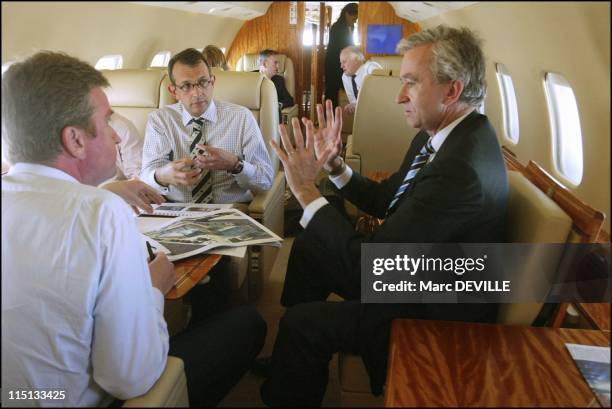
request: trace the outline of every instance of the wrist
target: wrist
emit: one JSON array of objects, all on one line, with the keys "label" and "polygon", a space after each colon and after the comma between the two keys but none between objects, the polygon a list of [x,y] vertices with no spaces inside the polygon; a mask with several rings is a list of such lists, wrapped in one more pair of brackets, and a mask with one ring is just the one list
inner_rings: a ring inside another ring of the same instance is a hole
[{"label": "wrist", "polygon": [[298,191],[294,192],[296,198],[302,207],[302,208],[306,208],[306,206],[315,200],[322,196],[319,191],[314,185],[310,186],[307,186],[299,189]]},{"label": "wrist", "polygon": [[244,167],[244,162],[241,158],[237,156],[234,164],[230,171],[231,174],[237,174],[241,173]]}]

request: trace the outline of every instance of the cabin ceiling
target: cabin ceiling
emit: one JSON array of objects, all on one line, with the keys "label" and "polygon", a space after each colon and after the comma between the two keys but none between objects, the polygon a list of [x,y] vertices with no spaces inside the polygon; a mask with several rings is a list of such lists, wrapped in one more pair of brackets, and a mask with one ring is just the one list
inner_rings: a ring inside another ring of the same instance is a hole
[{"label": "cabin ceiling", "polygon": [[[136,4],[158,7],[163,7],[195,13],[199,13],[223,17],[228,17],[243,20],[250,20],[265,14],[272,2],[268,1],[217,2],[199,1],[191,1],[185,2],[177,1],[159,2],[130,2]],[[478,2],[434,2],[390,1],[389,3],[394,9],[397,15],[412,22],[418,22],[444,13],[448,11],[462,8]],[[319,2],[306,2],[306,18],[309,22],[318,24],[318,8]],[[350,2],[329,1],[324,2],[335,10],[333,15],[337,16],[344,5]]]},{"label": "cabin ceiling", "polygon": [[412,22],[417,22],[437,16],[449,11],[466,7],[478,3],[476,2],[432,2],[392,1],[389,2],[394,9],[397,15]]},{"label": "cabin ceiling", "polygon": [[199,13],[223,17],[228,17],[243,20],[250,20],[264,15],[267,11],[272,2],[266,1],[220,2],[196,1],[162,1],[160,2],[130,2],[130,3],[148,6],[162,7],[195,13]]}]

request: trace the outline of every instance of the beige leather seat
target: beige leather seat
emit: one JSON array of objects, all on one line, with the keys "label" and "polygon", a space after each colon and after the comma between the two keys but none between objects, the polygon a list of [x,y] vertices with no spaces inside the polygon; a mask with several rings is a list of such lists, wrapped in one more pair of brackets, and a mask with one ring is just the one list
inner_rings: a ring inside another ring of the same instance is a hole
[{"label": "beige leather seat", "polygon": [[[507,228],[508,241],[518,243],[566,243],[570,235],[572,224],[572,219],[551,199],[547,196],[519,172],[515,171],[508,171],[509,187],[509,196]],[[530,253],[525,256],[524,265],[520,272],[520,276],[514,277],[512,286],[525,289],[548,288],[555,278],[561,255],[545,252],[540,248],[534,247]],[[498,323],[521,325],[531,325],[540,311],[543,304],[501,304],[498,316]]]},{"label": "beige leather seat", "polygon": [[395,172],[400,166],[408,147],[418,130],[410,127],[406,121],[402,106],[394,102],[398,91],[398,79],[385,75],[371,74],[366,77],[359,93],[358,102],[354,116],[353,131],[347,142],[346,153],[346,163],[363,175],[378,171],[388,171]]},{"label": "beige leather seat", "polygon": [[[519,243],[565,243],[571,235],[572,219],[555,203],[519,172],[508,171],[509,193],[507,227],[508,241]],[[371,395],[369,385],[369,378],[362,360],[358,355],[339,354],[339,374],[341,386],[343,406],[349,406],[355,402],[369,402],[373,404],[382,405],[382,400]],[[555,277],[562,254],[551,253],[542,248],[534,247],[531,253],[527,254],[524,260],[524,267],[520,272],[520,276],[513,277],[513,288],[533,289],[538,288],[548,289]],[[503,324],[522,325],[531,325],[543,307],[541,303],[518,303],[516,304],[501,304],[498,315],[498,322]]]},{"label": "beige leather seat", "polygon": [[[248,72],[223,71],[213,67],[212,71],[216,78],[214,93],[214,99],[230,102],[244,106],[252,112],[259,125],[263,138],[271,158],[274,172],[274,177],[271,189],[265,192],[257,193],[252,201],[248,206],[246,213],[282,237],[284,228],[284,200],[285,182],[284,173],[279,168],[279,161],[269,144],[270,139],[279,143],[280,135],[278,131],[278,100],[276,90],[273,83],[268,79],[258,73]],[[261,291],[264,277],[269,273],[276,257],[278,249],[270,246],[251,246],[248,253],[248,257],[243,259],[231,258],[232,268],[232,286],[234,290],[241,290],[243,297],[251,301],[257,298]],[[165,91],[161,103],[174,103],[173,98]],[[162,90],[166,90],[170,79],[166,76],[163,81]]]},{"label": "beige leather seat", "polygon": [[403,57],[398,55],[399,56],[375,56],[371,57],[371,60],[376,62],[380,64],[384,70],[388,70],[392,76],[399,77],[399,73],[401,65],[401,62]]},{"label": "beige leather seat", "polygon": [[[287,90],[294,100],[295,104],[291,107],[284,108],[281,112],[282,118],[282,122],[286,124],[290,124],[292,119],[293,118],[298,116],[298,108],[295,90],[295,73],[293,61],[290,58],[283,54],[277,54],[277,58],[279,63],[279,70],[278,75],[284,76],[285,84]],[[238,61],[236,65],[236,71],[251,72],[249,71],[259,70],[259,53],[250,53],[242,56]],[[293,131],[291,127],[288,127],[289,135],[292,139],[293,135]]]},{"label": "beige leather seat", "polygon": [[133,69],[103,70],[102,72],[109,82],[111,86],[105,89],[111,107],[117,112],[132,121],[142,138],[144,137],[148,114],[160,107],[160,89],[163,80],[166,75],[166,69],[151,68],[149,69]]},{"label": "beige leather seat", "polygon": [[167,362],[166,368],[160,377],[150,390],[145,394],[128,400],[124,402],[123,407],[189,407],[188,393],[184,368],[184,363],[180,358],[169,356]]},{"label": "beige leather seat", "polygon": [[[381,171],[394,172],[399,168],[410,143],[418,130],[410,127],[406,122],[402,106],[394,102],[398,91],[398,79],[388,75],[388,71],[377,71],[364,79],[359,95],[353,121],[352,134],[348,136],[346,145],[345,162],[354,170],[365,176]],[[357,219],[361,213],[351,204],[345,201],[347,211],[352,218]]]}]

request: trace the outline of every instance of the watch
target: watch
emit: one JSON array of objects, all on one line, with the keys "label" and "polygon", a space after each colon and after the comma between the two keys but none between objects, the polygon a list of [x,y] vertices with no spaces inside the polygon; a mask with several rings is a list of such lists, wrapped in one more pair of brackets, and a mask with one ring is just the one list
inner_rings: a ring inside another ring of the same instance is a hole
[{"label": "watch", "polygon": [[341,174],[345,171],[346,168],[346,164],[344,160],[343,160],[341,156],[339,159],[341,160],[341,165],[329,172],[327,173],[331,176],[337,176]]},{"label": "watch", "polygon": [[239,158],[234,167],[231,171],[231,174],[237,174],[241,173],[244,167],[244,162],[243,160]]}]

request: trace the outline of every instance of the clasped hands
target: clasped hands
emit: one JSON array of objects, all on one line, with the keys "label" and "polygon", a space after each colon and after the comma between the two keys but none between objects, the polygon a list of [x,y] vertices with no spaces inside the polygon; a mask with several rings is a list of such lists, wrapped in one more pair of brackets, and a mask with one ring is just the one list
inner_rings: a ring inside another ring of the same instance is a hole
[{"label": "clasped hands", "polygon": [[334,112],[331,101],[326,100],[325,115],[321,104],[317,104],[317,112],[319,127],[315,128],[311,120],[302,117],[302,122],[306,128],[306,139],[304,139],[298,119],[293,117],[292,124],[294,132],[295,146],[291,143],[284,124],[279,125],[279,129],[283,146],[281,148],[274,140],[270,141],[271,146],[283,164],[288,185],[298,201],[303,208],[321,196],[315,184],[316,178],[322,168],[329,172],[342,163],[339,157],[342,150],[341,130],[342,126],[342,109],[338,106]]},{"label": "clasped hands", "polygon": [[196,184],[200,181],[201,174],[204,169],[215,170],[222,170],[231,171],[239,160],[237,156],[232,153],[225,150],[207,145],[197,144],[196,146],[200,151],[193,159],[189,158],[184,158],[173,161],[159,168],[155,172],[155,177],[158,182],[165,186],[171,185],[188,187]]}]

